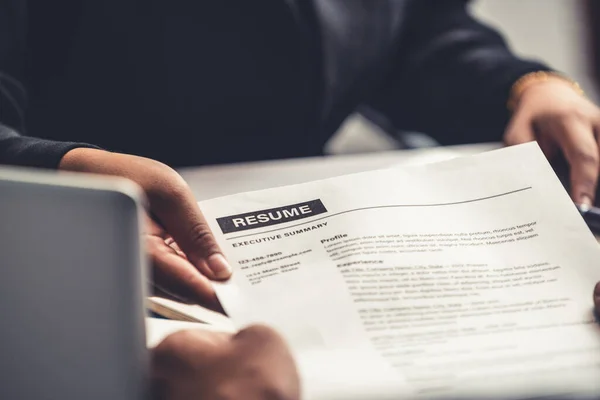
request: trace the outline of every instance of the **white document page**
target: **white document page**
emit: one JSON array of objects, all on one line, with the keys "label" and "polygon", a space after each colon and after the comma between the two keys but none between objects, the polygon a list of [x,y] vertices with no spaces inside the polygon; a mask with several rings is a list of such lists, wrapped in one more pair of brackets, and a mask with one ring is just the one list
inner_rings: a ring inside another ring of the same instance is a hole
[{"label": "white document page", "polygon": [[216,286],[220,301],[238,328],[256,322],[269,324],[284,334],[297,357],[306,399],[363,399],[396,398],[400,396],[438,398],[462,396],[501,398],[549,394],[598,393],[600,384],[600,333],[593,316],[592,289],[600,277],[600,248],[535,143],[434,164],[368,172],[297,185],[235,195],[200,203],[203,211],[235,271],[230,281]]}]

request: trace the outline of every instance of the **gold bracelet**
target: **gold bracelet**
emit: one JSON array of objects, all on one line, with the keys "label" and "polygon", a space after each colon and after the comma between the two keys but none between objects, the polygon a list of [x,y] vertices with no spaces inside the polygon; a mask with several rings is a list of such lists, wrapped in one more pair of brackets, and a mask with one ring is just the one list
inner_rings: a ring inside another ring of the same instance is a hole
[{"label": "gold bracelet", "polygon": [[509,99],[507,103],[507,107],[510,112],[514,111],[521,96],[526,89],[535,84],[552,80],[560,80],[569,84],[580,95],[585,96],[585,93],[579,84],[579,83],[571,79],[564,75],[555,72],[543,71],[536,71],[524,75],[517,80],[512,86],[510,92]]}]

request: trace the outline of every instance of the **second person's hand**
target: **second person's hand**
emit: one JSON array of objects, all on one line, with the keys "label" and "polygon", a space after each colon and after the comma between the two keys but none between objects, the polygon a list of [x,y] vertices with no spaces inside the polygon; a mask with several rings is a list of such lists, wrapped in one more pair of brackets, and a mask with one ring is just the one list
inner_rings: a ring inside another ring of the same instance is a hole
[{"label": "second person's hand", "polygon": [[550,76],[547,80],[533,83],[518,96],[512,119],[506,131],[504,139],[508,146],[536,140],[549,160],[561,153],[569,163],[570,175],[570,190],[574,203],[592,205],[595,197],[600,168],[599,132],[600,128],[600,108],[579,93],[573,85],[564,79]]},{"label": "second person's hand", "polygon": [[283,338],[272,329],[264,326],[250,326],[233,335],[223,333],[198,330],[180,331],[172,334],[151,351],[152,380],[155,400],[238,400],[300,400],[300,383],[298,373],[291,353]]},{"label": "second person's hand", "polygon": [[68,152],[62,159],[58,169],[64,170],[118,176],[130,179],[142,187],[149,201],[149,214],[146,236],[147,249],[151,258],[153,267],[153,284],[161,291],[184,301],[200,304],[216,310],[222,310],[209,280],[227,280],[231,274],[231,269],[221,252],[202,214],[188,185],[176,171],[162,163],[146,158],[109,152],[95,149],[78,148]]}]

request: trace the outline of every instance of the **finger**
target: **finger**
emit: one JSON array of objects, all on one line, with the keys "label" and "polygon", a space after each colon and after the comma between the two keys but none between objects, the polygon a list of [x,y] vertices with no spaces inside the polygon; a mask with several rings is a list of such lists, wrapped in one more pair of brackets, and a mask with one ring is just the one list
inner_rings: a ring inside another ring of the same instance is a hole
[{"label": "finger", "polygon": [[145,218],[145,232],[153,236],[157,236],[165,239],[169,236],[168,235],[164,228],[157,223],[151,218],[146,214],[144,214]]},{"label": "finger", "polygon": [[184,252],[191,263],[201,272],[211,279],[228,279],[231,275],[231,268],[222,254],[208,225],[187,185],[181,184],[169,193],[168,199],[155,198],[152,207],[154,212],[166,230],[175,240],[180,248]]},{"label": "finger", "polygon": [[238,345],[249,348],[247,349],[251,351],[260,352],[264,352],[267,346],[279,347],[285,349],[286,345],[284,339],[272,328],[268,326],[256,324],[257,325],[251,325],[241,330],[234,335],[233,342]]},{"label": "finger", "polygon": [[153,280],[155,285],[161,290],[180,299],[202,305],[206,307],[219,312],[224,312],[218,301],[212,285],[208,279],[186,260],[178,255],[175,250],[165,244],[163,239],[159,237],[149,236],[147,238],[149,252],[152,260],[153,270]]},{"label": "finger", "polygon": [[539,137],[536,135],[536,131],[530,117],[522,112],[514,115],[509,124],[506,130],[504,137],[505,144],[509,146],[531,142],[536,140],[542,151],[549,160],[553,159],[557,152],[556,146],[552,140],[548,140],[543,136]]},{"label": "finger", "polygon": [[571,196],[576,203],[591,206],[594,200],[599,172],[600,163],[598,145],[596,141],[591,127],[576,121],[571,121],[557,127],[554,136],[559,143],[564,154],[569,164],[570,168]]},{"label": "finger", "polygon": [[300,386],[300,381],[294,359],[283,337],[271,328],[261,325],[254,325],[246,328],[235,335],[233,339],[234,347],[234,354],[242,359],[253,360],[260,360],[265,365],[269,366],[268,372],[273,382],[278,382],[277,387],[287,394],[282,398],[299,398]]},{"label": "finger", "polygon": [[[209,266],[207,260],[202,258],[202,259],[197,260],[194,266],[201,274],[212,279],[216,279],[212,270]],[[178,255],[186,260],[191,263],[187,256],[175,241],[172,237],[168,236],[165,240],[165,243],[175,251]]]},{"label": "finger", "polygon": [[505,144],[510,146],[535,141],[536,139],[534,130],[529,118],[523,113],[516,113],[511,119],[509,124],[506,129],[504,137]]},{"label": "finger", "polygon": [[178,245],[173,238],[169,236],[165,240],[165,244],[166,244],[170,247],[175,250],[178,255],[186,259],[187,261],[187,257],[185,254]]}]

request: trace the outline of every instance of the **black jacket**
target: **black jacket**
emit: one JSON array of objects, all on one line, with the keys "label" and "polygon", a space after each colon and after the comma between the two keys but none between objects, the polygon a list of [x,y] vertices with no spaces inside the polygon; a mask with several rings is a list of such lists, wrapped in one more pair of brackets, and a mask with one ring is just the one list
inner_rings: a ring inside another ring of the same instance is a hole
[{"label": "black jacket", "polygon": [[259,0],[184,1],[180,0],[0,0],[0,121],[11,128],[0,128],[0,163],[54,168],[65,152],[84,141],[111,150],[147,156],[176,166],[235,161],[317,155],[345,117],[363,103],[386,114],[399,129],[427,132],[443,144],[499,140],[508,117],[505,106],[511,84],[523,74],[548,68],[540,64],[517,59],[496,32],[471,18],[465,0]]}]

